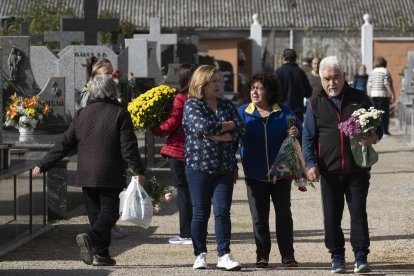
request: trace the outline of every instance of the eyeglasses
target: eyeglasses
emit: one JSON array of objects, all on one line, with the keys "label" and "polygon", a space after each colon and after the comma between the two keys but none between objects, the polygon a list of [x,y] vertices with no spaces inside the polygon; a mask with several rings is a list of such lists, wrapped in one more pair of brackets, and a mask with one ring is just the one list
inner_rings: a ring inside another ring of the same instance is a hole
[{"label": "eyeglasses", "polygon": [[257,90],[259,92],[263,92],[264,91],[264,87],[251,86],[250,89],[252,91]]}]

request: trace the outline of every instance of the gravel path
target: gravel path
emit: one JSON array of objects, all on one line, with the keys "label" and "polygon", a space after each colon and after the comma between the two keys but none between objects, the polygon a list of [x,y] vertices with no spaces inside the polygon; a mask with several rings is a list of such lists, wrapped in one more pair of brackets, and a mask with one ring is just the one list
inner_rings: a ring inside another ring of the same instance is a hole
[{"label": "gravel path", "polygon": [[[235,188],[232,209],[232,252],[235,258],[242,263],[243,269],[239,272],[223,272],[215,269],[216,260],[213,224],[213,218],[209,223],[208,250],[209,270],[194,272],[191,267],[194,260],[192,246],[168,244],[168,238],[177,234],[178,216],[174,204],[165,204],[161,213],[154,217],[152,226],[146,230],[130,225],[123,225],[129,232],[129,236],[112,242],[111,253],[117,261],[116,267],[94,267],[85,265],[79,260],[75,237],[79,233],[87,229],[87,219],[82,213],[69,220],[56,222],[51,230],[14,250],[0,257],[0,275],[158,275],[232,275],[236,274],[251,275],[331,275],[329,255],[323,244],[323,224],[319,185],[313,190],[303,193],[293,188],[292,193],[292,210],[293,214],[296,257],[300,267],[294,270],[281,269],[280,258],[274,236],[269,269],[254,269],[255,248],[252,232],[251,218],[246,197],[244,182],[240,179]],[[368,210],[371,242],[369,259],[373,272],[368,275],[414,275],[414,217],[413,213],[414,199],[414,152],[399,134],[384,139],[375,147],[380,155],[380,161],[373,167],[370,191],[368,198]],[[343,226],[347,238],[346,255],[348,274],[352,273],[353,257],[349,242],[349,214],[345,208]],[[274,218],[271,229],[274,233]]]}]

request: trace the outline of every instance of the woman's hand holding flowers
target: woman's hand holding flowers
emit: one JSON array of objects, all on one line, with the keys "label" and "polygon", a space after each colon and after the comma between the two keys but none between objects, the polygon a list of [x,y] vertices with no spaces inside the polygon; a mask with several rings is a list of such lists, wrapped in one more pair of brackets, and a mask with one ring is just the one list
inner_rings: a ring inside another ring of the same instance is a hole
[{"label": "woman's hand holding flowers", "polygon": [[309,181],[314,182],[319,182],[320,176],[318,168],[316,166],[312,168],[307,171],[307,176],[309,180]]},{"label": "woman's hand holding flowers", "polygon": [[288,135],[295,138],[298,136],[299,132],[300,131],[296,128],[298,127],[293,126],[289,128],[288,131]]}]

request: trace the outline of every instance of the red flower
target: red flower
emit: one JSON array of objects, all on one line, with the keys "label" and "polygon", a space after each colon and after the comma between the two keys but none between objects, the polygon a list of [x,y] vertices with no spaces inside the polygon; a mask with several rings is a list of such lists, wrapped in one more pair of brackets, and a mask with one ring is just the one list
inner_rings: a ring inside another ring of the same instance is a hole
[{"label": "red flower", "polygon": [[303,186],[299,186],[298,189],[298,190],[302,192],[306,192],[307,190],[307,188]]}]

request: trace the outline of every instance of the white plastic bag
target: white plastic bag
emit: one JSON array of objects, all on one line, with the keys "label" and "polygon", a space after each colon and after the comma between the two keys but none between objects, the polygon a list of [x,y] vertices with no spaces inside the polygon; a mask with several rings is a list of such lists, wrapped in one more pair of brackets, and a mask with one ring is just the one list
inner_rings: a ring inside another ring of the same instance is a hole
[{"label": "white plastic bag", "polygon": [[143,228],[147,229],[151,222],[153,214],[153,207],[151,199],[143,188],[138,182],[138,177],[132,177],[125,194],[124,203],[123,201],[121,220],[130,222],[135,224]]}]

